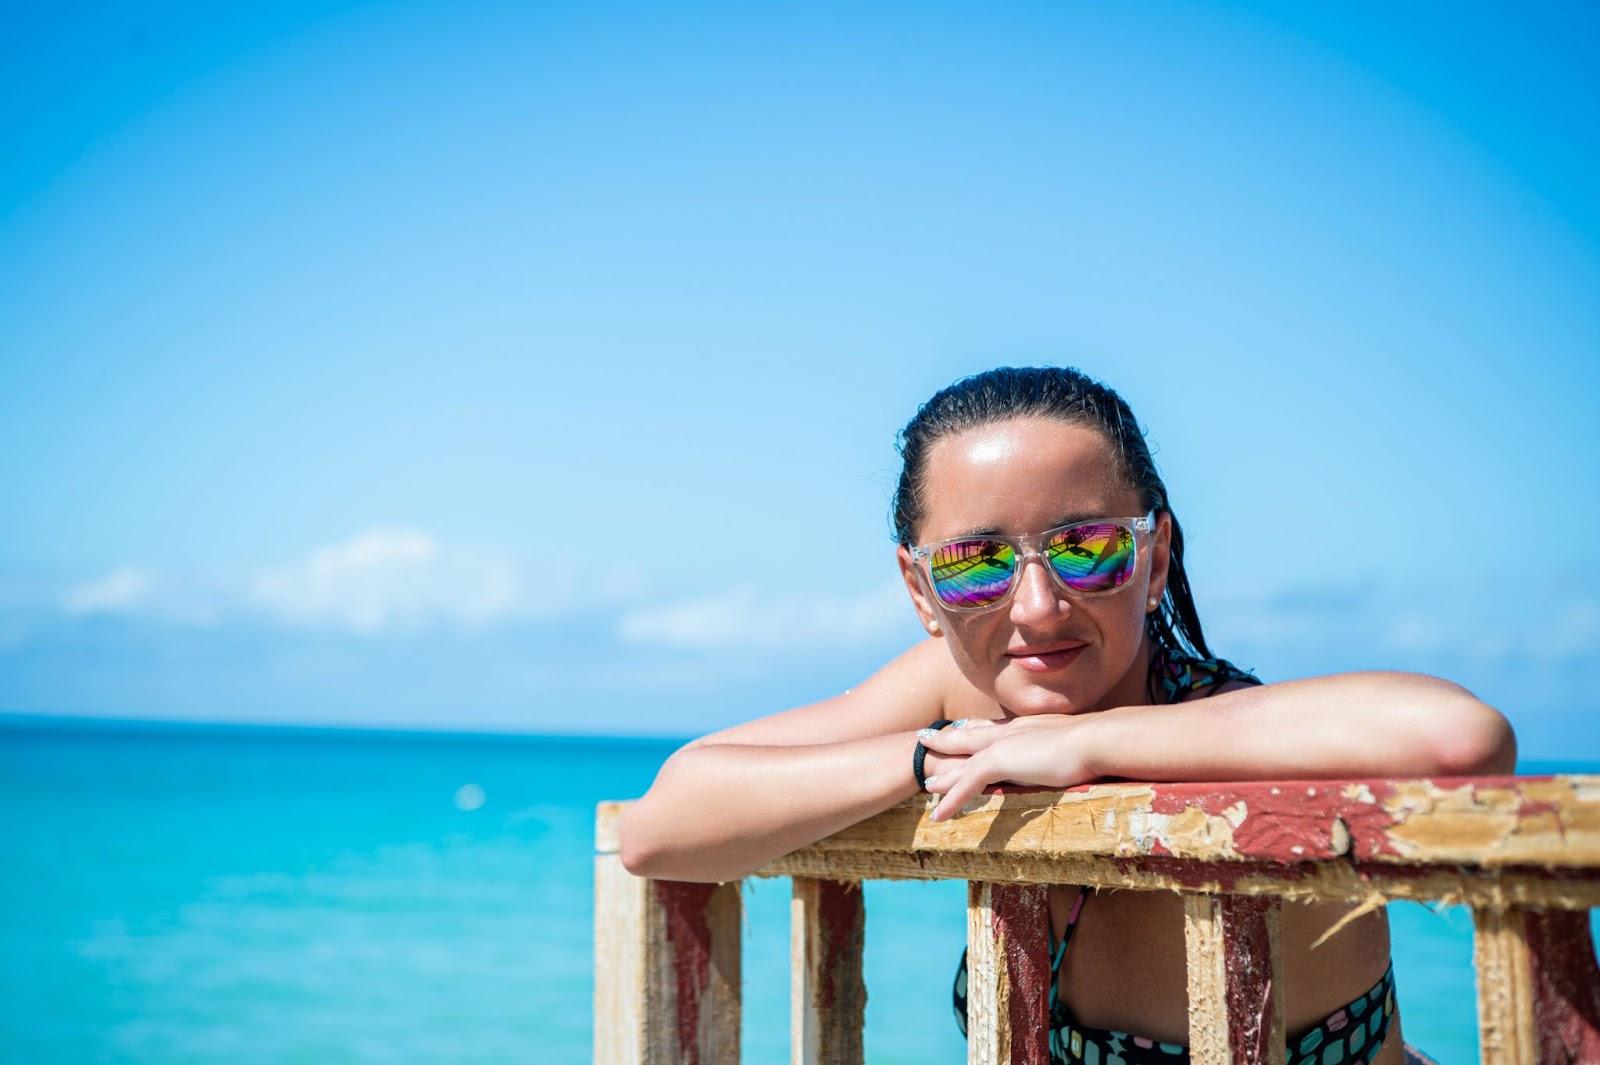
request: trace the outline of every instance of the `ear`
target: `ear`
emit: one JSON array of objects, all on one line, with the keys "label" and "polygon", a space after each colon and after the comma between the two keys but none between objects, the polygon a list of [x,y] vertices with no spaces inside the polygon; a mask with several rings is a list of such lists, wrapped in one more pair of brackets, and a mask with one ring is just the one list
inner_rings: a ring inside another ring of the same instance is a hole
[{"label": "ear", "polygon": [[943,637],[942,625],[934,605],[921,568],[912,559],[908,547],[899,546],[896,555],[901,575],[921,623],[930,636]]},{"label": "ear", "polygon": [[1165,591],[1170,568],[1171,554],[1172,519],[1169,513],[1163,511],[1158,513],[1150,551],[1151,558],[1150,575],[1147,597],[1155,599],[1159,603]]}]

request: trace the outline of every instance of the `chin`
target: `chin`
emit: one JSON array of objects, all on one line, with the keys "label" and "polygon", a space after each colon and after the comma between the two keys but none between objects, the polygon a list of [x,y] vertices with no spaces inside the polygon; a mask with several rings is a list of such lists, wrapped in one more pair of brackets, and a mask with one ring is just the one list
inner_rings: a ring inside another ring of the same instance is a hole
[{"label": "chin", "polygon": [[996,696],[1002,707],[1019,716],[1027,716],[1047,714],[1080,714],[1093,705],[1072,693],[1055,691],[1035,684],[1020,685],[997,685]]}]

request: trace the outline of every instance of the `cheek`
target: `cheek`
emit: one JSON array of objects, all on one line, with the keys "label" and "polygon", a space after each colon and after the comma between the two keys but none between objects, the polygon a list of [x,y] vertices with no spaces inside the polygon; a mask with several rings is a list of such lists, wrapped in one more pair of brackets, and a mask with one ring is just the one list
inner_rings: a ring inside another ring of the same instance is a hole
[{"label": "cheek", "polygon": [[1004,641],[997,642],[997,634],[1002,620],[996,616],[969,618],[954,621],[947,615],[944,624],[952,655],[965,676],[983,691],[993,695],[994,678],[1004,664]]},{"label": "cheek", "polygon": [[1116,596],[1117,602],[1110,604],[1113,608],[1105,617],[1104,633],[1108,644],[1120,649],[1137,646],[1145,627],[1145,607],[1146,594],[1142,588],[1129,588],[1127,596]]}]

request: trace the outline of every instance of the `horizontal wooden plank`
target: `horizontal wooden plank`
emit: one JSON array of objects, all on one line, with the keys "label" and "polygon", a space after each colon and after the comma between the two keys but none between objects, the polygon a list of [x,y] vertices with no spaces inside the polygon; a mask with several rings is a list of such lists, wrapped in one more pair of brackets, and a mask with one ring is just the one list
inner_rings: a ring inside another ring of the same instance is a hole
[{"label": "horizontal wooden plank", "polygon": [[[1016,858],[1133,858],[1156,857],[1289,864],[1334,859],[1413,866],[1600,868],[1600,776],[1550,776],[1444,780],[1288,781],[1209,784],[1100,784],[1060,792],[1029,789],[987,794],[972,802],[961,816],[938,824],[927,820],[931,799],[920,796],[805,848],[815,854],[986,854]],[[597,849],[604,854],[616,849],[617,804],[602,804],[597,817]]]},{"label": "horizontal wooden plank", "polygon": [[1538,868],[1477,869],[1327,861],[1288,865],[1236,862],[1203,862],[1164,858],[1125,859],[1022,857],[984,853],[849,852],[829,853],[807,848],[773,861],[755,876],[814,876],[841,879],[960,879],[1016,883],[1078,884],[1096,887],[1281,896],[1298,900],[1438,900],[1469,904],[1519,905],[1566,909],[1600,906],[1600,870],[1553,870]]}]

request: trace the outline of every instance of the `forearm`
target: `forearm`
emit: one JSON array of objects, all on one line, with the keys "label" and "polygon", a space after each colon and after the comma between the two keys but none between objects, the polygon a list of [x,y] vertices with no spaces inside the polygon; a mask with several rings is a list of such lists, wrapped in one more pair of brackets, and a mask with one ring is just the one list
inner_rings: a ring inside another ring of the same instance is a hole
[{"label": "forearm", "polygon": [[1374,672],[1345,674],[1246,688],[1171,706],[1125,707],[1087,716],[1081,721],[1085,761],[1094,776],[1152,780],[1270,779],[1455,775],[1511,773],[1515,763],[1515,739],[1503,716],[1454,684],[1415,674]]},{"label": "forearm", "polygon": [[681,749],[666,762],[647,794],[627,809],[621,824],[621,852],[624,865],[636,875],[687,881],[724,881],[744,876],[772,860],[891,807],[918,792],[910,767],[917,736],[910,731],[830,744],[807,746],[698,745]]}]

